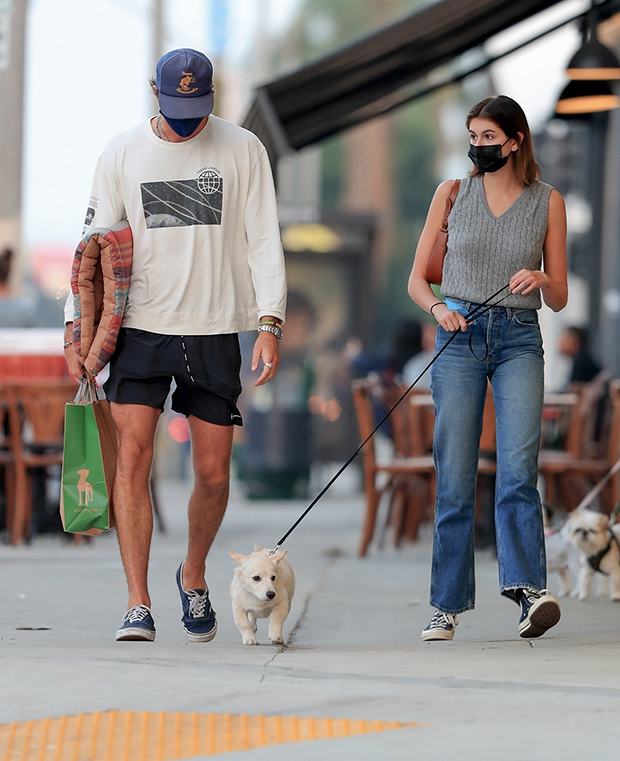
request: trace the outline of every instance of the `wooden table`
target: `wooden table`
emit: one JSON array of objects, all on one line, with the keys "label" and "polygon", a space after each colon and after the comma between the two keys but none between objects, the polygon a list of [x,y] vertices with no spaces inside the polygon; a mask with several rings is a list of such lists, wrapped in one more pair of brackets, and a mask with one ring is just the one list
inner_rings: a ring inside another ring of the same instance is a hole
[{"label": "wooden table", "polygon": [[0,380],[10,379],[49,378],[69,377],[62,347],[64,340],[64,331],[63,327],[37,329],[32,328],[16,329],[0,329]]}]

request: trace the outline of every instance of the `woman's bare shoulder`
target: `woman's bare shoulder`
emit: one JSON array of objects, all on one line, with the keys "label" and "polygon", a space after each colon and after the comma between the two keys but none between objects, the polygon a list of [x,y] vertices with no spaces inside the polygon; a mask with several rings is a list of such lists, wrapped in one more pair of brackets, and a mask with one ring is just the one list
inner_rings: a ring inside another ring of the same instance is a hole
[{"label": "woman's bare shoulder", "polygon": [[444,206],[451,193],[453,187],[456,181],[457,180],[451,179],[442,182],[437,188],[433,197],[433,204],[440,204]]},{"label": "woman's bare shoulder", "polygon": [[454,185],[457,180],[453,179],[449,179],[444,181],[440,183],[436,190],[436,195],[443,194],[447,198],[450,194]]},{"label": "woman's bare shoulder", "polygon": [[557,208],[564,208],[565,202],[563,196],[553,187],[549,196],[549,202],[550,206],[552,205]]},{"label": "woman's bare shoulder", "polygon": [[549,197],[548,208],[548,221],[553,222],[563,220],[566,224],[566,210],[564,198],[557,190],[553,189],[552,190]]}]

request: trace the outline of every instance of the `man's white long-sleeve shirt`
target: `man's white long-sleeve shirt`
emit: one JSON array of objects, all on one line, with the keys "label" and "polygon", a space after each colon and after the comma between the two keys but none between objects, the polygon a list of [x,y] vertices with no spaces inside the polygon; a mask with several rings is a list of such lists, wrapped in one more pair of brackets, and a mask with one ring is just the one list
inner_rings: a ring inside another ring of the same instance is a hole
[{"label": "man's white long-sleeve shirt", "polygon": [[[156,137],[148,121],[111,139],[97,163],[87,218],[87,229],[108,228],[127,218],[134,238],[133,268],[123,326],[170,335],[212,335],[255,329],[259,315],[272,315],[284,321],[286,300],[286,279],[272,175],[265,148],[253,133],[211,114],[203,130],[193,139],[175,144]],[[65,322],[74,318],[71,294],[65,308]]]}]

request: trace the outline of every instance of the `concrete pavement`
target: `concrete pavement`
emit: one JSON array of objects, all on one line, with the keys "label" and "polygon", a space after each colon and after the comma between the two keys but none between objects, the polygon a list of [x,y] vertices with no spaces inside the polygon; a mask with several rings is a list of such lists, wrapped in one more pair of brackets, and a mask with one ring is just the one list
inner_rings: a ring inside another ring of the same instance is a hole
[{"label": "concrete pavement", "polygon": [[[272,547],[306,506],[305,502],[249,503],[235,493],[208,562],[208,579],[220,629],[214,642],[200,645],[187,643],[179,624],[180,610],[174,575],[184,552],[187,484],[162,482],[161,500],[170,531],[164,536],[155,535],[151,565],[151,583],[157,635],[156,643],[114,643],[114,635],[125,607],[125,584],[114,533],[98,538],[90,546],[74,547],[54,538],[40,538],[27,548],[0,547],[0,724],[109,710],[252,714],[415,722],[421,726],[336,739],[328,739],[228,753],[228,759],[266,759],[283,752],[295,760],[439,758],[445,754],[464,759],[515,761],[620,757],[620,606],[602,598],[561,600],[563,615],[560,624],[543,638],[529,642],[517,638],[518,607],[498,596],[496,560],[487,552],[477,554],[478,610],[461,616],[454,642],[423,643],[418,635],[432,614],[428,604],[430,541],[428,529],[419,543],[401,550],[374,551],[363,561],[355,556],[363,507],[362,496],[333,495],[322,500],[286,543],[297,577],[297,593],[285,629],[287,648],[267,645],[267,622],[259,622],[259,647],[243,646],[232,618],[228,591],[234,564],[227,551],[250,552],[255,542]],[[21,758],[16,748],[10,760]]]}]

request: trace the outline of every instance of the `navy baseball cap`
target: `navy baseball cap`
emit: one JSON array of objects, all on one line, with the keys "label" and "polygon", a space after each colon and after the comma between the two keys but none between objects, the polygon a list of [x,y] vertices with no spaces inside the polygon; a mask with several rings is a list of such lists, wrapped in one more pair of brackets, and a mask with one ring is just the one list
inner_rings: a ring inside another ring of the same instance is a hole
[{"label": "navy baseball cap", "polygon": [[213,88],[213,68],[211,62],[204,54],[192,49],[186,48],[170,51],[158,61],[156,69],[156,85],[159,91],[159,104],[162,115],[175,119],[199,118],[207,116],[212,112],[214,99]]}]

